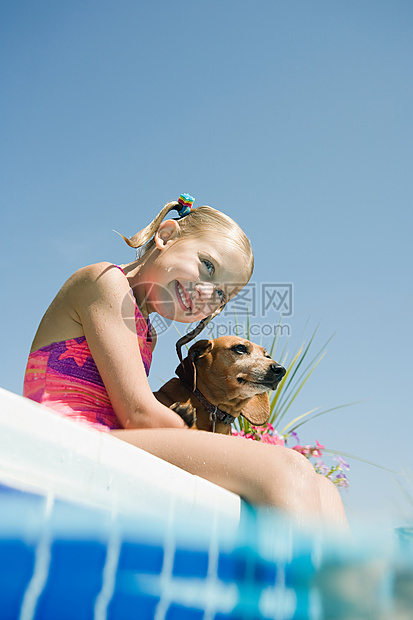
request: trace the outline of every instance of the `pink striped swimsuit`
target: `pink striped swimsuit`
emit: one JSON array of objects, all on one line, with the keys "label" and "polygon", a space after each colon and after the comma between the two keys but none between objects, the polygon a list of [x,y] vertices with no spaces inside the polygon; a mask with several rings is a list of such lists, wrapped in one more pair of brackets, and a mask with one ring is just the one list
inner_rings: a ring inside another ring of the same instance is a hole
[{"label": "pink striped swimsuit", "polygon": [[[44,405],[58,413],[69,417],[75,421],[103,431],[122,428],[113,409],[102,379],[89,349],[85,336],[53,343],[32,352],[29,356],[24,381],[23,392],[24,396]],[[148,375],[152,357],[152,346],[151,325],[148,319],[143,318],[135,299],[135,322],[140,351],[147,376]]]}]

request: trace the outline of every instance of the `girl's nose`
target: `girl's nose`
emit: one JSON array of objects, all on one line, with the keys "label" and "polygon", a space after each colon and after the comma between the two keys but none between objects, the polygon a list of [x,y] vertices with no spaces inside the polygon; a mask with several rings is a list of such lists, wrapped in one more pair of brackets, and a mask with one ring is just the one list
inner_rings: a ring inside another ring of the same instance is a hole
[{"label": "girl's nose", "polygon": [[216,288],[214,284],[207,282],[199,282],[195,284],[195,289],[197,292],[198,296],[201,301],[209,301],[214,294],[215,288]]}]

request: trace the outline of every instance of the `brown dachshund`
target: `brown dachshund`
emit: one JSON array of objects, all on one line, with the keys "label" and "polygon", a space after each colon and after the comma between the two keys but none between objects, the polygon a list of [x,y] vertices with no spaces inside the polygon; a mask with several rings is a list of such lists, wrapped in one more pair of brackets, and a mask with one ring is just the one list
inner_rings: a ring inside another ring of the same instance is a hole
[{"label": "brown dachshund", "polygon": [[191,428],[227,434],[231,434],[231,423],[241,414],[253,425],[265,424],[270,414],[268,391],[276,389],[286,372],[285,368],[273,360],[263,348],[243,338],[235,336],[225,336],[210,340],[201,340],[192,345],[186,357],[175,371],[179,378],[173,378],[161,387],[154,395],[160,402],[176,411]]}]

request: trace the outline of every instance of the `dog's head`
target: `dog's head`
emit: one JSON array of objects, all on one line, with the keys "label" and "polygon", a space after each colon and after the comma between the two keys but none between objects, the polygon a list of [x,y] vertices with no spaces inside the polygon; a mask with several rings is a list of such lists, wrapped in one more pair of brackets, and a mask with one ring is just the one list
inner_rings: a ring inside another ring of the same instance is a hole
[{"label": "dog's head", "polygon": [[260,425],[265,424],[269,417],[270,411],[268,392],[276,389],[285,374],[285,368],[272,359],[264,348],[238,336],[226,336],[210,340],[201,340],[192,345],[188,352],[188,356],[177,369],[177,375],[193,388],[197,387],[209,401],[219,406],[223,404],[231,408],[231,414],[235,416],[242,414],[252,425]]}]

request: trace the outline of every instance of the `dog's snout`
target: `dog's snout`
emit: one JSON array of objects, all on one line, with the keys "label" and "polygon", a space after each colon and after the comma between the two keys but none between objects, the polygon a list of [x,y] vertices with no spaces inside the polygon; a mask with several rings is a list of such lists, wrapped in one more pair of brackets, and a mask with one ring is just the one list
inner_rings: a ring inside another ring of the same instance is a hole
[{"label": "dog's snout", "polygon": [[271,364],[270,369],[271,367],[271,370],[275,376],[276,380],[279,381],[283,378],[286,373],[286,369],[281,365],[277,364]]}]

